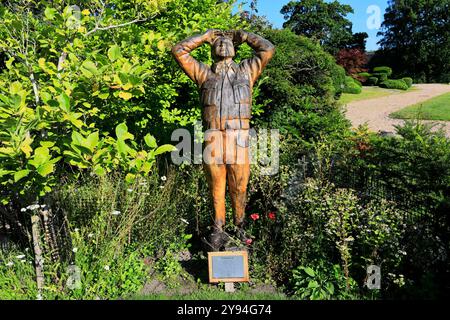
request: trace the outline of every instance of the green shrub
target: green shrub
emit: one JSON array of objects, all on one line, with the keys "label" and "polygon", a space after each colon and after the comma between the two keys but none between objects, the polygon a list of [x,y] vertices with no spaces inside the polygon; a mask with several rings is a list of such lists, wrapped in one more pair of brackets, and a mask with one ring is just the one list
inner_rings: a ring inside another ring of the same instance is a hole
[{"label": "green shrub", "polygon": [[293,270],[292,280],[295,297],[302,300],[321,300],[346,299],[344,300],[358,299],[357,295],[353,294],[358,288],[357,284],[354,279],[349,279],[349,288],[347,288],[347,281],[344,273],[338,264],[332,265],[321,260],[317,263],[310,267],[300,266]]},{"label": "green shrub", "polygon": [[366,83],[366,85],[372,86],[376,86],[377,85],[379,80],[378,79],[377,77],[369,77]]},{"label": "green shrub", "polygon": [[376,67],[373,69],[373,73],[383,73],[387,75],[387,77],[389,77],[391,76],[393,72],[392,68],[386,66],[382,66],[380,67]]},{"label": "green shrub", "polygon": [[386,80],[380,84],[380,87],[389,89],[408,90],[409,88],[406,82],[402,80]]},{"label": "green shrub", "polygon": [[254,117],[256,126],[266,126],[269,122],[271,127],[280,129],[281,134],[289,134],[298,139],[307,140],[314,139],[325,132],[339,133],[346,129],[349,122],[341,115],[336,99],[345,86],[345,77],[342,68],[338,67],[333,57],[324,51],[322,47],[310,39],[298,35],[287,29],[282,30],[266,30],[266,37],[278,48],[272,60],[268,65],[263,75],[267,80],[261,86],[261,93],[257,99],[257,103],[265,105],[263,114]]},{"label": "green shrub", "polygon": [[370,73],[366,72],[362,72],[356,75],[358,76],[356,77],[362,84],[366,85],[368,80],[372,75]]},{"label": "green shrub", "polygon": [[336,64],[332,69],[331,71],[331,75],[333,83],[335,90],[335,98],[339,98],[343,92],[343,90],[345,86],[345,81],[346,73],[344,68],[343,67]]},{"label": "green shrub", "polygon": [[345,82],[344,93],[355,94],[360,94],[362,91],[362,85],[360,85],[359,81],[357,82],[356,80],[349,76],[347,76]]},{"label": "green shrub", "polygon": [[388,80],[388,75],[385,73],[373,73],[373,76],[378,78],[378,82],[380,83]]},{"label": "green shrub", "polygon": [[362,85],[361,81],[357,80],[359,79],[353,78],[354,82],[361,87],[362,87]]},{"label": "green shrub", "polygon": [[402,80],[407,84],[409,88],[411,88],[413,84],[413,79],[409,77],[402,78]]},{"label": "green shrub", "polygon": [[369,78],[373,75],[367,72],[361,72],[363,73],[359,73],[358,76],[364,78],[368,79]]}]

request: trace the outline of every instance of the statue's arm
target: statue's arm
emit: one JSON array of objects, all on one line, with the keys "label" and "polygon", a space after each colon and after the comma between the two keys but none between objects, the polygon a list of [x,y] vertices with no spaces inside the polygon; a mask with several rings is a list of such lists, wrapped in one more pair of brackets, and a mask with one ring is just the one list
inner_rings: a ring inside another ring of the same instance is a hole
[{"label": "statue's arm", "polygon": [[248,32],[242,31],[237,31],[241,40],[241,42],[245,42],[256,52],[254,58],[244,60],[243,62],[249,70],[253,83],[258,79],[262,72],[273,56],[275,52],[275,46],[269,41],[253,33]]},{"label": "statue's arm", "polygon": [[172,49],[172,53],[175,58],[185,73],[200,87],[206,79],[210,70],[209,66],[206,65],[198,61],[190,55],[191,52],[205,43],[210,41],[211,36],[209,31],[204,34],[191,37],[182,41],[175,45]]}]

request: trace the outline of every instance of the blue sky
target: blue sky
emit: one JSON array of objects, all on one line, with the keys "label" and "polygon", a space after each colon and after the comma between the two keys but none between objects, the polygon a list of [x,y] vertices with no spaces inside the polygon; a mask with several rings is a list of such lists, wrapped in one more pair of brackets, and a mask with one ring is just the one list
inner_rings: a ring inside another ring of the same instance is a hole
[{"label": "blue sky", "polygon": [[[354,14],[349,15],[348,17],[353,23],[353,32],[366,32],[370,35],[367,41],[367,50],[375,50],[378,48],[377,41],[378,43],[377,33],[379,30],[377,26],[377,17],[376,15],[379,11],[378,22],[382,22],[384,13],[387,6],[388,0],[340,0],[338,1],[344,4],[348,4],[352,6],[354,10]],[[280,12],[281,8],[290,0],[258,0],[258,6],[259,14],[267,17],[270,22],[277,28],[281,28],[284,21],[283,15]],[[248,0],[238,0],[238,3],[251,2]],[[371,24],[369,29],[368,25],[368,19]],[[368,9],[370,9],[370,13],[366,13]],[[248,8],[248,6],[244,6],[244,8]]]}]

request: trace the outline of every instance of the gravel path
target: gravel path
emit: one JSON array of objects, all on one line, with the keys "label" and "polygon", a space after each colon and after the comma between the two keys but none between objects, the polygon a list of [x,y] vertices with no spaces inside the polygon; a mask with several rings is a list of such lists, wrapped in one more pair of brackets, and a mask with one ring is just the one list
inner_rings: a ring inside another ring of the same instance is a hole
[{"label": "gravel path", "polygon": [[[442,84],[419,84],[414,86],[416,90],[404,93],[394,93],[388,96],[366,100],[352,102],[347,105],[346,117],[351,121],[355,128],[362,124],[367,123],[370,129],[377,132],[395,132],[395,125],[403,124],[405,120],[388,118],[391,113],[402,109],[408,106],[423,102],[437,96],[450,92],[450,85]],[[422,122],[437,124],[436,127],[443,127],[450,138],[450,121],[424,121]]]}]

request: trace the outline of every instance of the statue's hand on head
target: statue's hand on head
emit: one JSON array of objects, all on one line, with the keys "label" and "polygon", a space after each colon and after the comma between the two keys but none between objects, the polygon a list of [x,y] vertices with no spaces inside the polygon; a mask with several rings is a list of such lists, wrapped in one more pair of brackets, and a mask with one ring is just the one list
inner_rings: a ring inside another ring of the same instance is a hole
[{"label": "statue's hand on head", "polygon": [[247,32],[246,32],[242,30],[234,30],[232,31],[233,35],[233,42],[234,42],[236,46],[238,46],[247,41],[247,36],[248,36]]},{"label": "statue's hand on head", "polygon": [[210,45],[214,45],[213,44],[217,37],[218,36],[222,33],[222,31],[217,29],[209,29],[205,32],[204,36],[206,37],[206,43],[207,41]]}]

